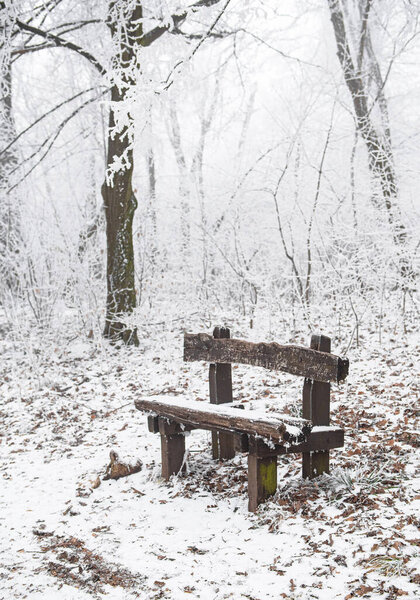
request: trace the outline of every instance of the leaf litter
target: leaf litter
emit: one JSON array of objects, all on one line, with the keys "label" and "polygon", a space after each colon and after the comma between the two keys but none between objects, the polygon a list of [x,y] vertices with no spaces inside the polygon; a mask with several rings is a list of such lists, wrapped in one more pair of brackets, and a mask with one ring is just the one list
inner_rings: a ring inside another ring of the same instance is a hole
[{"label": "leaf litter", "polygon": [[[277,494],[254,515],[247,513],[247,473],[246,454],[225,462],[210,459],[210,434],[197,430],[188,437],[187,474],[161,481],[159,437],[148,432],[145,416],[134,409],[134,400],[140,395],[184,395],[188,399],[207,399],[207,368],[201,364],[184,365],[179,349],[182,331],[156,335],[143,352],[86,342],[79,358],[76,344],[51,345],[34,356],[14,343],[0,342],[6,376],[0,384],[2,429],[1,443],[2,465],[0,588],[4,598],[82,599],[95,598],[198,598],[212,600],[250,598],[262,600],[285,598],[290,600],[370,598],[388,600],[401,597],[414,600],[419,587],[419,430],[418,415],[419,380],[406,377],[420,351],[416,337],[392,344],[393,365],[388,365],[391,345],[379,350],[374,342],[350,353],[351,369],[348,383],[332,389],[331,419],[346,430],[345,447],[331,452],[332,473],[310,482],[300,478],[300,457],[280,457]],[[242,366],[233,370],[235,399],[250,407],[299,415],[301,380]],[[111,451],[116,463],[139,470],[116,480],[103,480]]]}]

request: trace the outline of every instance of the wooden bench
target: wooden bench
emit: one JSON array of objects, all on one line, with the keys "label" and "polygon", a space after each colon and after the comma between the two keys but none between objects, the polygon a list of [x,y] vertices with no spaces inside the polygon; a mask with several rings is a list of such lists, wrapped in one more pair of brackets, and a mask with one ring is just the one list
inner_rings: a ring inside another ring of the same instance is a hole
[{"label": "wooden bench", "polygon": [[[277,484],[277,456],[290,453],[303,453],[303,478],[311,478],[329,472],[329,450],[344,446],[344,430],[330,426],[330,381],[342,382],[348,374],[349,361],[330,353],[330,339],[326,336],[312,335],[310,348],[291,345],[284,346],[274,343],[254,343],[230,338],[229,329],[216,327],[212,336],[205,334],[184,334],[184,361],[210,361],[209,380],[211,406],[205,402],[174,399],[150,398],[135,401],[136,408],[152,414],[148,417],[149,430],[161,435],[162,476],[166,479],[185,470],[185,434],[194,429],[204,429],[212,431],[212,451],[214,459],[228,459],[233,457],[236,451],[248,451],[248,481],[249,511],[255,511],[260,503],[276,492]],[[257,410],[245,411],[243,406],[233,406],[231,362],[254,365],[304,376],[302,418],[293,417],[289,415]]]}]

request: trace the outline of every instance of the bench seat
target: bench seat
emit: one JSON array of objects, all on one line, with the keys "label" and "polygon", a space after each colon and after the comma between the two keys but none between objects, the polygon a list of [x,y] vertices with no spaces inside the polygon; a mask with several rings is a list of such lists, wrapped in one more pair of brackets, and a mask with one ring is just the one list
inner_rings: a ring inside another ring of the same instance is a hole
[{"label": "bench seat", "polygon": [[312,428],[311,423],[307,420],[293,417],[289,415],[257,410],[247,411],[231,405],[210,405],[208,403],[175,398],[149,397],[145,399],[140,399],[135,401],[136,408],[143,411],[154,413],[160,416],[182,423],[194,425],[198,428],[244,433],[252,435],[258,435],[271,439],[275,442],[290,441],[300,442],[306,440]]},{"label": "bench seat", "polygon": [[[255,511],[259,503],[275,492],[277,485],[277,456],[286,454],[324,451],[344,446],[344,430],[333,426],[312,426],[310,421],[281,414],[259,410],[247,411],[234,406],[218,405],[210,405],[204,402],[187,400],[176,398],[149,397],[136,400],[135,405],[138,410],[149,413],[149,431],[161,434],[162,466],[162,476],[166,479],[185,470],[185,434],[194,429],[228,432],[247,438],[241,449],[249,452],[248,469],[249,510]],[[267,472],[267,468],[271,475],[261,480],[261,471]]]}]

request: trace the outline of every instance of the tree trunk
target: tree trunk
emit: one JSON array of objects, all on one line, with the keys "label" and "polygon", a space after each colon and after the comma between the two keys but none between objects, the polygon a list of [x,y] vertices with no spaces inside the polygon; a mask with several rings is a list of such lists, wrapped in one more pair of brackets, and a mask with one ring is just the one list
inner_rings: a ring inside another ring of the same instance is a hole
[{"label": "tree trunk", "polygon": [[[115,132],[116,123],[113,109],[116,103],[125,101],[127,91],[135,82],[134,73],[138,66],[136,62],[136,49],[141,42],[142,30],[142,8],[139,2],[132,8],[118,7],[118,0],[111,0],[108,23],[114,41],[118,46],[118,55],[115,59],[115,66],[120,68],[122,83],[112,85],[108,137],[107,166],[108,175],[102,187],[102,194],[104,202],[106,221],[107,251],[107,294],[104,336],[113,340],[122,340],[128,344],[138,345],[137,330],[126,326],[125,316],[131,314],[136,306],[134,256],[132,231],[134,214],[137,207],[137,203],[132,185],[132,179],[134,166],[132,144],[126,128],[119,132]],[[115,157],[126,157],[126,166],[109,177],[109,171]],[[125,13],[124,29],[119,29],[117,18],[117,8]]]},{"label": "tree trunk", "polygon": [[169,111],[170,116],[169,131],[171,142],[172,143],[179,172],[179,183],[180,213],[181,235],[181,251],[185,262],[189,258],[190,240],[190,192],[188,182],[188,171],[186,162],[186,158],[183,151],[181,141],[181,132],[176,108],[175,104],[171,104]]},{"label": "tree trunk", "polygon": [[[17,257],[21,248],[21,236],[19,206],[16,196],[9,193],[10,181],[10,175],[17,166],[18,158],[14,145],[6,149],[16,137],[16,131],[12,107],[12,67],[8,50],[3,48],[4,53],[1,66],[2,74],[0,85],[0,152],[0,211],[0,256],[3,267],[1,271],[2,284],[15,292],[18,284],[17,263]],[[0,29],[0,37],[6,40],[8,32],[7,24],[1,24]]]},{"label": "tree trunk", "polygon": [[[132,229],[134,214],[137,207],[137,203],[132,186],[133,162],[132,151],[129,147],[129,141],[127,136],[117,136],[113,139],[109,132],[107,167],[111,164],[114,156],[121,156],[124,152],[128,152],[130,166],[114,175],[112,184],[106,179],[102,187],[102,194],[104,202],[106,221],[107,253],[107,290],[106,313],[104,336],[113,339],[121,339],[125,342],[138,345],[138,341],[136,331],[128,329],[124,322],[124,315],[132,313],[136,306],[134,255]],[[113,87],[111,93],[111,101],[116,102],[122,100],[121,95],[117,88]],[[111,107],[109,127],[111,131],[114,126],[114,115]]]},{"label": "tree trunk", "polygon": [[201,216],[201,224],[202,230],[201,234],[202,244],[202,283],[206,299],[208,299],[208,284],[207,277],[209,266],[214,269],[214,252],[213,245],[208,243],[208,221],[205,200],[203,164],[206,138],[211,126],[215,113],[220,91],[220,80],[217,76],[215,85],[214,92],[207,114],[206,115],[204,106],[204,113],[201,117],[201,124],[199,142],[191,165],[190,174],[199,203]]},{"label": "tree trunk", "polygon": [[150,111],[149,117],[150,121],[149,125],[150,129],[150,141],[146,159],[147,164],[148,182],[149,201],[148,210],[148,218],[150,219],[152,227],[151,239],[149,240],[150,250],[150,261],[152,266],[153,274],[156,266],[158,250],[157,243],[157,219],[156,208],[157,188],[155,156],[153,145],[152,118],[152,115]]}]

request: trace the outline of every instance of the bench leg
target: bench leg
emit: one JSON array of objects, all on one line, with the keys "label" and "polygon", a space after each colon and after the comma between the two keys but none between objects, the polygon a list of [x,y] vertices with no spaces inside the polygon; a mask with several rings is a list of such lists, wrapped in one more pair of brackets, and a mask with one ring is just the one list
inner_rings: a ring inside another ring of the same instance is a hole
[{"label": "bench leg", "polygon": [[181,470],[185,471],[184,457],[185,455],[185,436],[182,434],[161,434],[161,446],[162,468],[162,476],[166,481],[173,475],[180,473]]},{"label": "bench leg", "polygon": [[235,436],[234,434],[218,431],[212,431],[212,455],[214,460],[223,459],[230,459],[235,457]]},{"label": "bench leg", "polygon": [[312,453],[312,467],[313,477],[316,477],[325,473],[329,474],[329,450],[321,451]]},{"label": "bench leg", "polygon": [[[303,389],[303,418],[311,420],[314,426],[330,425],[330,384],[328,383],[305,379]],[[302,454],[302,477],[312,479],[324,473],[329,473],[329,450],[310,452]],[[321,335],[312,335],[310,345],[311,349],[329,353],[331,352],[331,340],[327,336]]]},{"label": "bench leg", "polygon": [[256,450],[249,452],[248,459],[248,494],[249,498],[248,509],[251,512],[255,512],[259,504],[263,502],[270,496],[276,493],[277,485],[277,455],[259,456]]},{"label": "bench leg", "polygon": [[[231,403],[233,399],[232,392],[232,368],[230,363],[220,363],[218,364],[211,364],[209,368],[209,382],[210,404],[218,404]],[[212,431],[212,451],[213,459],[232,459],[235,455],[235,435],[226,432]],[[213,332],[214,339],[226,338],[230,338],[230,328],[216,327]]]},{"label": "bench leg", "polygon": [[302,453],[302,477],[306,479],[312,479],[321,475],[324,473],[329,473],[329,450],[324,450],[326,451],[309,452]]}]

